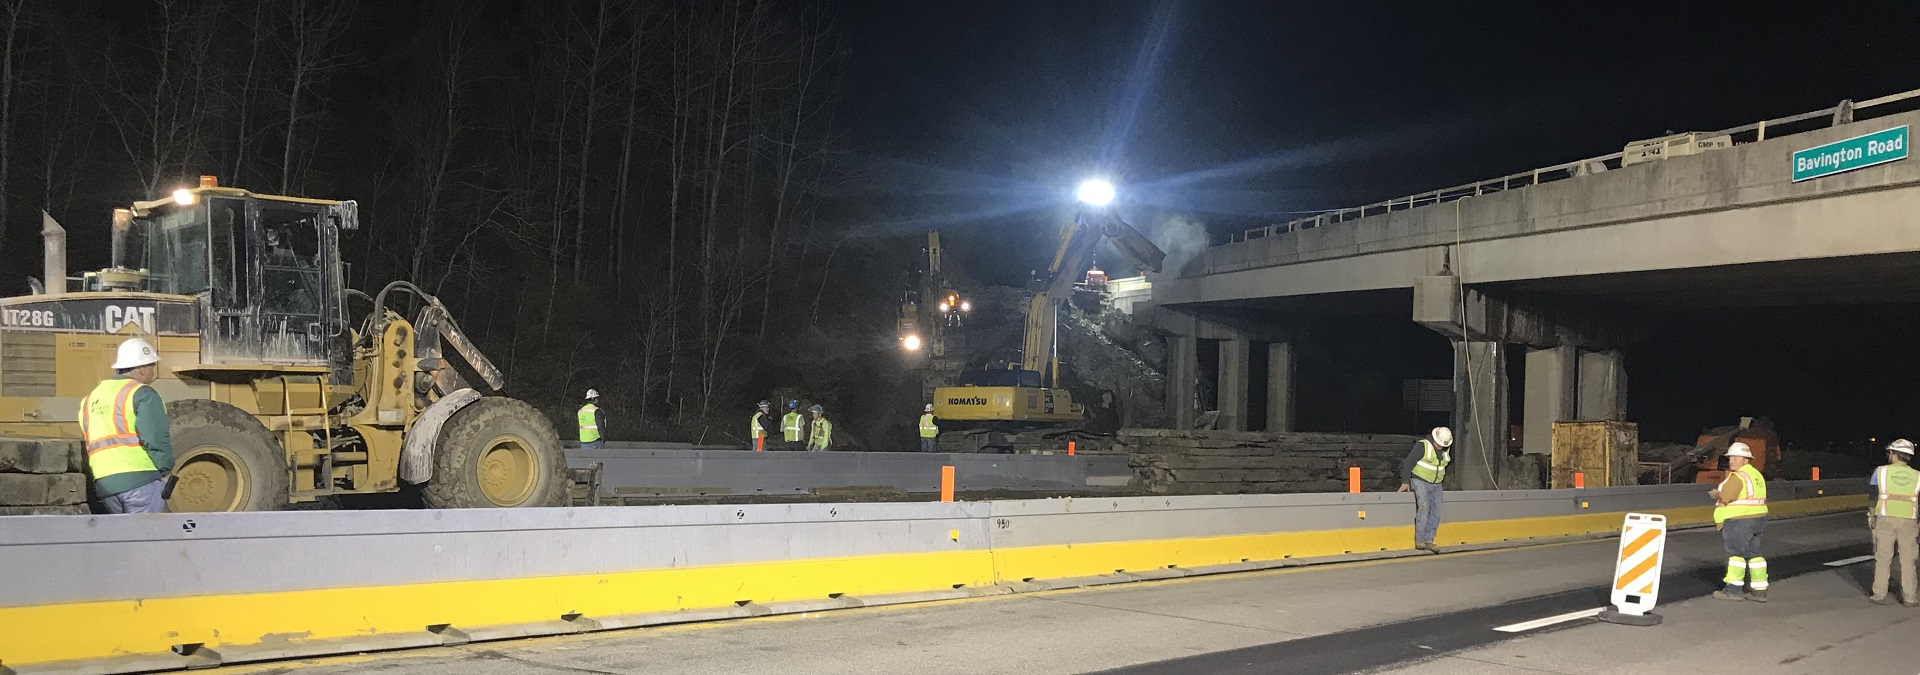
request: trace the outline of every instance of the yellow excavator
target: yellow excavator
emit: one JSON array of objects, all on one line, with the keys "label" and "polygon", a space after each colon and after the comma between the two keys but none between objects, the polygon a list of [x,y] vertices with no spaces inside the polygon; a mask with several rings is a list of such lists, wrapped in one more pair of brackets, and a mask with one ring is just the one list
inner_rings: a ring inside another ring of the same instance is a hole
[{"label": "yellow excavator", "polygon": [[[113,212],[111,266],[68,279],[64,229],[49,216],[44,218],[45,270],[30,296],[0,299],[0,436],[79,438],[78,401],[107,375],[118,343],[137,335],[155,344],[162,357],[156,390],[166,400],[175,459],[167,506],[175,512],[272,510],[329,497],[417,489],[425,504],[436,508],[558,506],[568,502],[564,463],[556,432],[545,416],[524,402],[475,390],[445,354],[451,350],[492,393],[504,387],[502,373],[464,336],[442,302],[407,281],[390,283],[372,296],[346,288],[339,236],[358,227],[356,202],[255,194],[202,177],[198,186]],[[410,294],[417,310],[409,321],[391,304]],[[349,310],[350,298],[371,307],[356,320]]]},{"label": "yellow excavator", "polygon": [[1160,272],[1166,254],[1113,210],[1114,186],[1102,180],[1088,180],[1077,190],[1082,206],[1072,220],[1061,226],[1056,254],[1029,299],[1020,360],[1003,369],[990,368],[963,373],[961,386],[936,388],[933,398],[934,414],[943,424],[942,446],[969,452],[1008,452],[1014,447],[1011,434],[1039,429],[1074,427],[1084,422],[1085,410],[1059,381],[1058,319],[1061,306],[1070,300],[1075,284],[1091,265],[1100,240],[1111,240],[1119,251],[1145,271]]}]

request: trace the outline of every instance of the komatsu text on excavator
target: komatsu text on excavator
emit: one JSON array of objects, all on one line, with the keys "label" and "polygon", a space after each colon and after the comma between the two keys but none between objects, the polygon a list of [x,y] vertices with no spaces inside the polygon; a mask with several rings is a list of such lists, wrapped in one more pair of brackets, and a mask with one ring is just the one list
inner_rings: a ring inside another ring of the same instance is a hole
[{"label": "komatsu text on excavator", "polygon": [[1062,225],[1057,253],[1034,291],[1027,310],[1020,362],[1004,370],[974,370],[965,374],[962,386],[936,388],[933,398],[935,416],[955,432],[961,451],[1006,451],[1012,447],[1004,432],[1079,425],[1086,412],[1059,380],[1058,321],[1060,307],[1070,299],[1074,284],[1091,265],[1099,242],[1105,238],[1143,270],[1159,273],[1166,254],[1118,215],[1112,207],[1116,189],[1103,179],[1083,182],[1077,194],[1083,204],[1072,221]]},{"label": "komatsu text on excavator", "polygon": [[[430,507],[561,506],[568,500],[563,461],[555,429],[527,403],[470,388],[442,352],[448,346],[491,392],[504,386],[502,374],[469,342],[440,301],[408,282],[391,283],[372,296],[346,288],[338,236],[357,227],[356,202],[253,194],[202,177],[199,186],[113,212],[111,266],[70,280],[66,273],[65,229],[45,217],[46,269],[32,296],[0,299],[0,435],[79,438],[78,403],[105,376],[119,343],[136,335],[154,343],[161,354],[161,377],[153,386],[167,402],[176,463],[168,505],[171,511],[269,510],[338,495],[395,492],[414,485]],[[390,305],[411,294],[418,309],[410,321]],[[348,300],[370,307],[356,319]]]}]

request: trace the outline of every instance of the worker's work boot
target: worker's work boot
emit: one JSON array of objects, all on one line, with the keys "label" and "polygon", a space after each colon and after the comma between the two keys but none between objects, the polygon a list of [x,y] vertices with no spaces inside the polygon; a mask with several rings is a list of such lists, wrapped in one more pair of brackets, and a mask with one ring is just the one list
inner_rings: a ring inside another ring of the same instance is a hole
[{"label": "worker's work boot", "polygon": [[1712,595],[1713,598],[1722,600],[1737,601],[1741,601],[1746,598],[1739,588],[1729,587],[1720,590],[1716,590]]},{"label": "worker's work boot", "polygon": [[1869,598],[1871,603],[1878,605],[1891,605],[1894,601],[1889,596],[1874,596]]},{"label": "worker's work boot", "polygon": [[1916,607],[1920,607],[1920,600],[1907,600],[1900,603],[1905,607],[1912,608]]},{"label": "worker's work boot", "polygon": [[1749,591],[1746,596],[1746,599],[1751,601],[1763,603],[1768,602],[1767,595],[1767,591],[1763,590],[1759,590],[1755,591]]}]

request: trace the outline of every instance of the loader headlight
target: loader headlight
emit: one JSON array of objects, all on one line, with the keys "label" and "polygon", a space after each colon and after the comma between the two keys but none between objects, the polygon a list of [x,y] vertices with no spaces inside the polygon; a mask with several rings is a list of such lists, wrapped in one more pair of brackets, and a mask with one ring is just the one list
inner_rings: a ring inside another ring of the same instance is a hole
[{"label": "loader headlight", "polygon": [[192,205],[196,202],[197,196],[188,189],[182,188],[174,191],[172,195],[173,201],[177,204],[183,206],[188,206]]},{"label": "loader headlight", "polygon": [[921,339],[916,335],[907,335],[903,340],[903,345],[906,350],[911,351],[917,351],[921,349],[922,345]]}]

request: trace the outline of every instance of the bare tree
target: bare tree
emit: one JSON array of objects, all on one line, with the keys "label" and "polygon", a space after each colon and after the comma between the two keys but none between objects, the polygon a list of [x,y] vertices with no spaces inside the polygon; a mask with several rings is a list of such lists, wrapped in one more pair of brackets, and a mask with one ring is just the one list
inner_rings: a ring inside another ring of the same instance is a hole
[{"label": "bare tree", "polygon": [[[205,28],[215,17],[209,5],[180,0],[151,0],[151,7],[158,15],[147,40],[132,43],[139,56],[132,58],[119,58],[103,53],[83,71],[93,74],[92,87],[140,183],[145,197],[159,193],[161,183],[187,175],[189,166],[204,154],[204,134],[217,61],[212,48],[218,33]],[[134,64],[149,66],[139,70],[128,70]]]},{"label": "bare tree", "polygon": [[287,49],[286,98],[279,189],[282,194],[294,194],[296,170],[295,150],[307,92],[323,76],[350,63],[350,58],[336,45],[347,29],[351,4],[329,0],[287,0],[283,20],[291,34],[283,43]]}]

